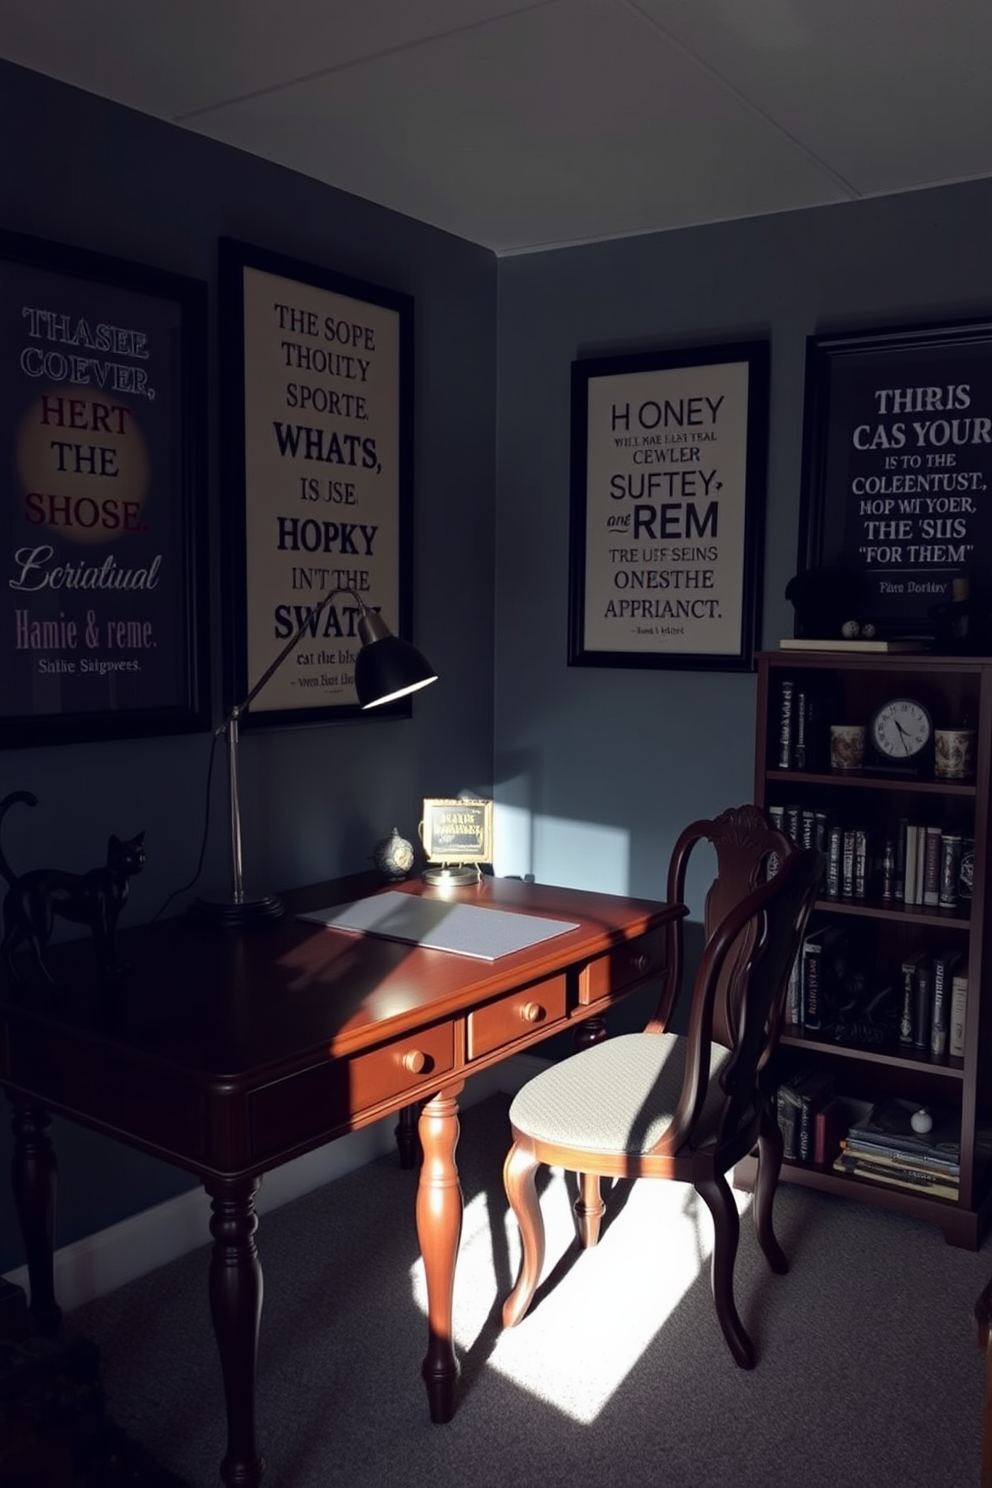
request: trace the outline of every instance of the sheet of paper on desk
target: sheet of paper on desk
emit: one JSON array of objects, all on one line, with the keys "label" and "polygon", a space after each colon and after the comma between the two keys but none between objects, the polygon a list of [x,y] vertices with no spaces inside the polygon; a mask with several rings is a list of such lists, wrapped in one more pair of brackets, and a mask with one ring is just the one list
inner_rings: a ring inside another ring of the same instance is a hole
[{"label": "sheet of paper on desk", "polygon": [[363,933],[492,961],[578,927],[576,923],[474,905],[421,898],[397,892],[387,892],[369,898],[299,915],[298,919],[336,929]]}]

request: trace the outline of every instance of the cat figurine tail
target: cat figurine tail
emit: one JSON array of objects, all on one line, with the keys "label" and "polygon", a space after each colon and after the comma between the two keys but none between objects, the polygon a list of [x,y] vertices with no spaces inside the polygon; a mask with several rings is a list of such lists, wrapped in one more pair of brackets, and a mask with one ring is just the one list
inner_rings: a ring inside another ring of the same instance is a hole
[{"label": "cat figurine tail", "polygon": [[[14,954],[23,945],[29,949],[37,972],[52,988],[56,984],[44,962],[44,954],[57,916],[90,929],[101,969],[109,976],[120,972],[115,945],[117,920],[128,896],[130,878],[141,871],[145,862],[143,831],[130,839],[109,838],[105,864],[81,874],[51,869],[35,869],[21,875],[14,874],[0,847],[0,873],[9,886],[3,902],[3,931],[0,954],[15,984],[21,981]],[[18,790],[0,800],[0,829],[7,811],[15,804],[37,805],[37,798],[29,792]]]}]

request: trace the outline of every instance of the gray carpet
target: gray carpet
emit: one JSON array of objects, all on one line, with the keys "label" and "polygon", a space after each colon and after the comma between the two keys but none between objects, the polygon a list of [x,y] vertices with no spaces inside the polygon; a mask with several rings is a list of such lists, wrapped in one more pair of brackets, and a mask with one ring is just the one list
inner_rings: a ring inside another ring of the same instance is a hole
[{"label": "gray carpet", "polygon": [[[257,1237],[266,1279],[259,1366],[259,1434],[272,1488],[420,1488],[517,1488],[614,1483],[630,1488],[761,1488],[794,1482],[813,1488],[978,1488],[983,1358],[975,1343],[971,1306],[992,1270],[992,1244],[976,1254],[947,1247],[939,1230],[783,1184],[776,1202],[777,1230],[792,1264],[786,1278],[768,1272],[745,1215],[738,1267],[738,1304],[760,1352],[754,1372],[736,1369],[716,1324],[708,1283],[709,1216],[687,1187],[646,1182],[614,1191],[615,1215],[596,1250],[579,1257],[570,1242],[569,1197],[561,1175],[551,1175],[544,1199],[549,1220],[547,1280],[519,1328],[503,1334],[497,1317],[516,1265],[516,1235],[506,1217],[499,1173],[507,1141],[506,1098],[496,1097],[464,1113],[458,1155],[467,1212],[456,1289],[456,1322],[463,1372],[459,1411],[448,1426],[431,1426],[418,1370],[427,1343],[414,1215],[415,1176],[387,1158],[263,1217]],[[225,1443],[221,1385],[206,1304],[206,1247],[71,1314],[69,1325],[99,1345],[108,1408],[124,1429],[195,1488],[213,1488]]]}]

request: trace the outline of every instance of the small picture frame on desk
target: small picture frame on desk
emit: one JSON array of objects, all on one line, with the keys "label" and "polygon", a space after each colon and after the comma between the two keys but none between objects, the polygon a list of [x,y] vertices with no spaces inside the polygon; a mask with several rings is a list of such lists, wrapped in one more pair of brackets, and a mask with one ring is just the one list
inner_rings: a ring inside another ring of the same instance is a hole
[{"label": "small picture frame on desk", "polygon": [[491,800],[476,798],[430,798],[424,800],[420,830],[421,839],[427,862],[434,865],[467,864],[481,865],[491,863],[493,855],[493,804]]}]

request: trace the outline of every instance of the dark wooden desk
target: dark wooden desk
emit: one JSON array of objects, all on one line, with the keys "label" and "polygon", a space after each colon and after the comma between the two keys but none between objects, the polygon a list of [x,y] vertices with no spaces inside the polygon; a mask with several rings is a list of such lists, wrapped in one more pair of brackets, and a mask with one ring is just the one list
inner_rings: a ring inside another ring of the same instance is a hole
[{"label": "dark wooden desk", "polygon": [[287,894],[285,918],[264,927],[210,932],[179,919],[120,931],[117,948],[129,969],[112,1000],[95,971],[92,945],[85,939],[52,947],[46,960],[65,989],[54,1007],[40,990],[13,995],[8,987],[0,1004],[0,1080],[14,1104],[14,1196],[24,1236],[35,1324],[54,1332],[60,1317],[53,1286],[55,1167],[48,1112],[55,1111],[197,1174],[212,1201],[209,1297],[223,1373],[229,1435],[220,1475],[228,1485],[257,1485],[264,1469],[255,1441],[255,1369],[262,1291],[254,1202],[261,1174],[335,1138],[422,1101],[419,1129],[423,1156],[417,1199],[417,1228],[426,1270],[429,1314],[428,1350],[422,1367],[432,1420],[444,1423],[454,1412],[458,1366],[451,1334],[454,1273],[463,1212],[456,1165],[458,1095],[466,1078],[574,1024],[595,1039],[598,1019],[612,1002],[660,973],[665,960],[668,927],[684,908],[487,877],[479,886],[451,892],[405,883],[403,891],[575,921],[578,928],[492,962],[303,924],[294,916],[365,895],[372,886],[365,877],[318,885]]}]

